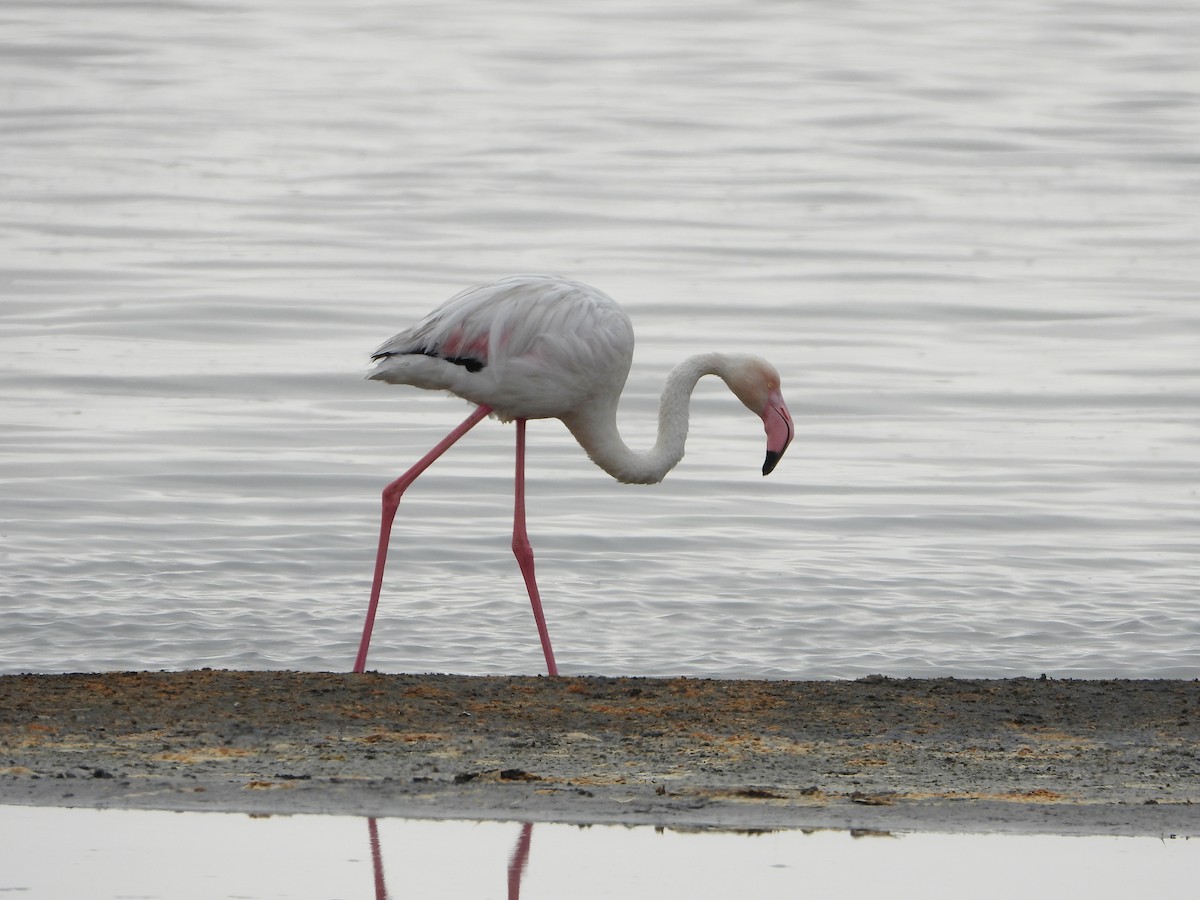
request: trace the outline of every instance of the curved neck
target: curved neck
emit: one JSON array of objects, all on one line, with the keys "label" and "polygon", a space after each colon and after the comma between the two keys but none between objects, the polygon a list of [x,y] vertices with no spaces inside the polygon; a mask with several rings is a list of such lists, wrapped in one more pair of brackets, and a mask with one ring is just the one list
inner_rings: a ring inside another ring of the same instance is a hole
[{"label": "curved neck", "polygon": [[595,464],[623,483],[657,484],[682,459],[688,430],[690,397],[698,380],[705,375],[712,374],[724,377],[725,357],[717,352],[692,356],[676,366],[668,375],[660,400],[657,438],[654,447],[646,452],[633,451],[622,441],[616,425],[617,397],[610,402],[589,406],[584,412],[562,419]]}]

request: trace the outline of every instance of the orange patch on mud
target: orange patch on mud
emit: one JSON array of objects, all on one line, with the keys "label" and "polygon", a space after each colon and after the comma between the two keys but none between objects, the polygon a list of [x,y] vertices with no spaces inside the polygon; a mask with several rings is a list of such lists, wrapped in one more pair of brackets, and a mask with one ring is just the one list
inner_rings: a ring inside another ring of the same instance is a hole
[{"label": "orange patch on mud", "polygon": [[227,759],[244,757],[250,755],[253,751],[239,748],[223,747],[214,747],[212,748],[199,748],[181,751],[164,751],[153,755],[153,759],[191,764]]}]

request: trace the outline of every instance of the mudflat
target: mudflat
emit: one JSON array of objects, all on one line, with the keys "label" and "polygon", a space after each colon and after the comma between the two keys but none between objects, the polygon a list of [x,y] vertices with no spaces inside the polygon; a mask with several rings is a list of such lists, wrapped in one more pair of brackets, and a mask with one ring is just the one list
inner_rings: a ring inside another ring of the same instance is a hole
[{"label": "mudflat", "polygon": [[778,827],[1200,836],[1200,682],[1169,680],[988,680],[867,678],[855,681],[775,681],[586,677],[490,677],[204,670],[199,671],[0,676],[0,803],[66,806],[643,824],[741,829]]}]

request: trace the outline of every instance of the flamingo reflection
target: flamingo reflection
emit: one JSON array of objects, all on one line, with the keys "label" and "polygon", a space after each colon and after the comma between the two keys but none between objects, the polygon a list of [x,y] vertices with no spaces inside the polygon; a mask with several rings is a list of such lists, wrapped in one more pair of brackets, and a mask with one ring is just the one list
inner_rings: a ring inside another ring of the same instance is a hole
[{"label": "flamingo reflection", "polygon": [[374,874],[375,895],[376,900],[388,900],[388,894],[385,881],[380,844],[376,819],[372,817],[368,819],[369,840]]},{"label": "flamingo reflection", "polygon": [[508,900],[519,900],[521,883],[528,861],[533,823],[527,822],[522,824],[521,831],[510,858],[508,869]]},{"label": "flamingo reflection", "polygon": [[[510,857],[507,874],[508,900],[519,900],[521,883],[527,866],[530,849],[533,823],[527,822],[522,824],[520,833]],[[375,894],[376,900],[388,900],[388,894],[383,867],[381,845],[378,832],[377,821],[374,817],[368,817],[369,840],[373,867]]]}]

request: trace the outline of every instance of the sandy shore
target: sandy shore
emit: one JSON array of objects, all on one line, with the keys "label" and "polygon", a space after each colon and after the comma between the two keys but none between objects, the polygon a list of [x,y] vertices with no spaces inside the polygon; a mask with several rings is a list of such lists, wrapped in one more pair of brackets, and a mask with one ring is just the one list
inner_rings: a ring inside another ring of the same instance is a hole
[{"label": "sandy shore", "polygon": [[7,804],[289,813],[303,812],[737,828],[830,827],[872,830],[998,831],[1200,836],[1200,681],[916,680],[872,678],[849,682],[736,681],[692,679],[491,677],[219,671],[0,676],[0,802]]}]

